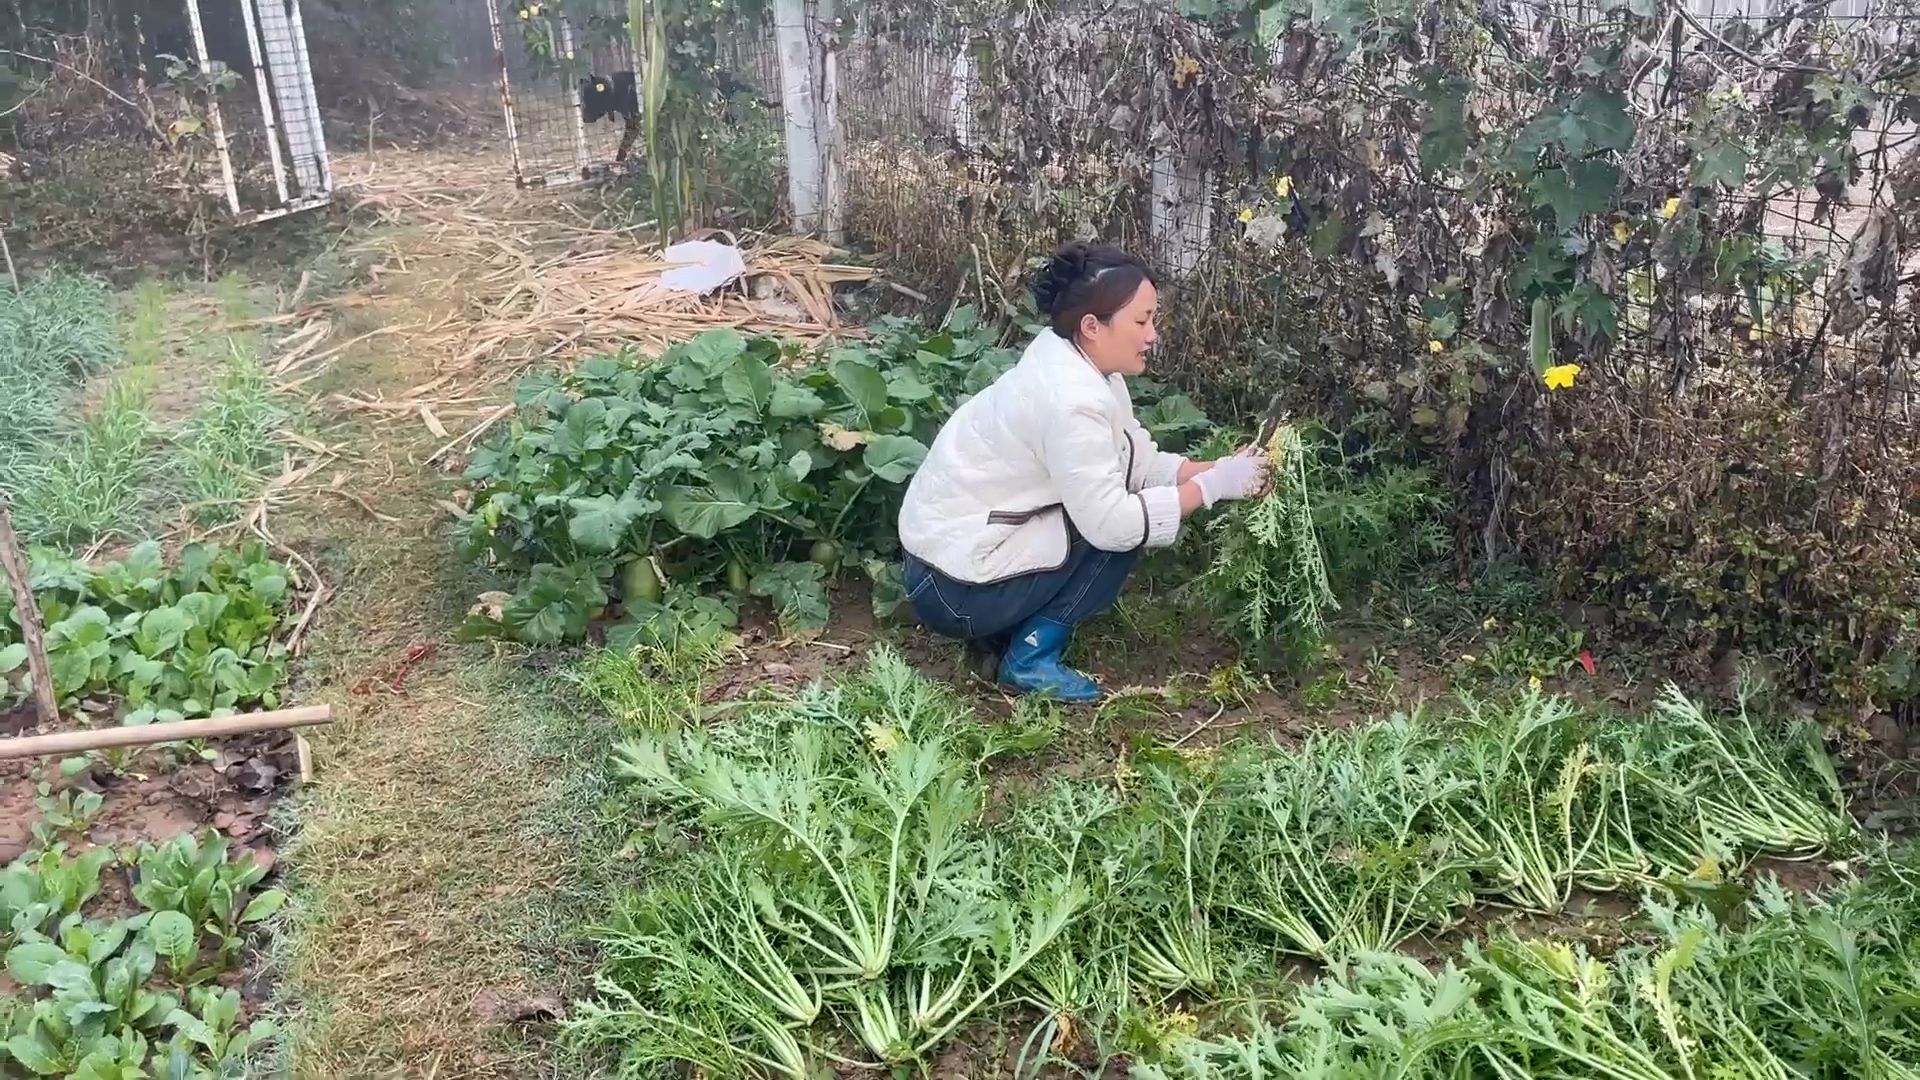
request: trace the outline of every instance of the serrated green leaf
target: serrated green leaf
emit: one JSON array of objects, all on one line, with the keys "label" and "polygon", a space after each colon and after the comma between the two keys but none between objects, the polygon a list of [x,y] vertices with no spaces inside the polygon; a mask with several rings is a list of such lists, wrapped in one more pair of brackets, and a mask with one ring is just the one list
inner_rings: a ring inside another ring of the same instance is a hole
[{"label": "serrated green leaf", "polygon": [[1625,151],[1632,143],[1636,125],[1623,96],[1615,92],[1589,90],[1579,95],[1568,108],[1563,124],[1562,131],[1567,153],[1578,156],[1593,150]]},{"label": "serrated green leaf", "polygon": [[899,367],[888,372],[886,376],[889,397],[894,401],[907,402],[923,401],[935,396],[935,391],[924,383],[913,371],[905,367]]},{"label": "serrated green leaf", "polygon": [[1551,208],[1559,229],[1564,232],[1575,228],[1584,216],[1606,210],[1614,205],[1620,176],[1616,167],[1604,161],[1581,160],[1569,162],[1564,168],[1543,170],[1532,179],[1534,204]]},{"label": "serrated green leaf", "polygon": [[538,564],[533,567],[527,584],[502,606],[502,625],[518,639],[533,644],[549,644],[582,636],[595,610],[606,603],[606,594],[590,565],[562,566],[551,564]]},{"label": "serrated green leaf", "polygon": [[607,404],[599,398],[587,398],[571,405],[558,425],[550,429],[549,450],[554,454],[565,457],[576,457],[589,452],[606,448],[611,440],[607,425]]},{"label": "serrated green leaf", "polygon": [[608,494],[570,499],[568,529],[569,537],[582,547],[595,552],[612,552],[619,548],[633,522],[658,510],[659,504],[628,492],[616,497]]},{"label": "serrated green leaf", "polygon": [[1745,182],[1749,156],[1745,147],[1728,141],[1702,149],[1693,160],[1692,182],[1695,187],[1710,187],[1717,183],[1737,190]]},{"label": "serrated green leaf", "polygon": [[736,471],[715,468],[710,474],[711,484],[699,487],[682,485],[670,488],[661,495],[662,511],[673,528],[692,536],[709,539],[750,519],[760,508],[751,488]]},{"label": "serrated green leaf", "polygon": [[782,629],[791,633],[816,632],[826,626],[829,616],[829,604],[824,582],[825,568],[809,561],[781,563],[763,569],[752,576],[749,589],[753,594],[773,600]]},{"label": "serrated green leaf", "polygon": [[1447,77],[1435,81],[1422,95],[1428,107],[1428,113],[1422,125],[1419,146],[1421,168],[1429,174],[1451,170],[1465,154],[1468,141],[1465,106],[1469,83],[1460,77]]}]

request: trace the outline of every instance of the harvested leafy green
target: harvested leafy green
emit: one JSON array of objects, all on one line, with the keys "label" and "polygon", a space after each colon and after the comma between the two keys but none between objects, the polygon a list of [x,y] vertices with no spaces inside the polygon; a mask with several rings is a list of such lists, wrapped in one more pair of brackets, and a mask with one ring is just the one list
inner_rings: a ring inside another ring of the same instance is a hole
[{"label": "harvested leafy green", "polygon": [[[1258,1046],[1178,1040],[1152,1020],[1168,1001],[1261,1000],[1281,991],[1288,954],[1324,964],[1340,978],[1437,995],[1436,1017],[1461,986],[1385,954],[1410,938],[1450,928],[1481,903],[1557,912],[1575,889],[1648,891],[1726,905],[1743,862],[1762,852],[1794,858],[1856,846],[1837,782],[1811,730],[1776,726],[1744,713],[1711,719],[1676,692],[1649,718],[1602,715],[1538,693],[1315,736],[1293,750],[1258,741],[1214,752],[1139,751],[1107,781],[1063,780],[988,811],[989,761],[1021,745],[1020,731],[975,720],[960,701],[881,648],[862,675],[780,699],[728,704],[722,727],[685,727],[682,717],[703,715],[698,686],[681,674],[700,654],[596,654],[581,671],[581,684],[638,733],[618,751],[619,767],[653,811],[658,860],[599,937],[607,961],[569,1031],[576,1040],[618,1054],[635,1074],[678,1060],[717,1075],[806,1076],[823,1063],[891,1068],[929,1060],[962,1022],[1028,1007],[1040,1017],[1020,1056],[1036,1068],[1083,1030],[1109,1031],[1137,1055],[1168,1045],[1189,1056],[1296,1054],[1294,1044],[1269,1032]],[[1528,1058],[1513,1072],[1496,1065],[1442,1075],[1524,1075]],[[656,691],[636,691],[643,666],[661,677]],[[1270,1075],[1340,1075],[1279,1068]]]},{"label": "harvested leafy green", "polygon": [[[671,823],[698,830],[702,840],[653,886],[629,897],[602,938],[609,962],[598,980],[599,999],[584,1006],[569,1028],[576,1039],[620,1042],[629,1069],[686,1060],[720,1076],[750,1072],[805,1077],[816,1057],[868,1067],[919,1060],[981,1009],[1003,1002],[1015,982],[1089,907],[1090,893],[1077,882],[1086,821],[1064,820],[1020,848],[995,844],[979,819],[985,789],[974,768],[982,748],[977,730],[952,694],[918,677],[895,652],[881,649],[860,677],[836,687],[813,687],[794,700],[751,712],[726,729],[641,735],[620,748],[620,768]],[[831,1016],[845,1040],[813,1030]]]},{"label": "harvested leafy green", "polygon": [[1765,878],[1733,918],[1722,920],[1703,908],[1645,901],[1651,936],[1605,958],[1577,946],[1504,935],[1436,971],[1404,956],[1370,951],[1333,970],[1288,1002],[1283,1023],[1254,1016],[1245,1035],[1180,1040],[1161,1061],[1135,1066],[1140,1080],[1224,1080],[1276,1076],[1522,1077],[1666,1080],[1677,1077],[1908,1077],[1920,1070],[1920,865],[1912,852],[1819,900],[1790,895],[1775,878]]}]

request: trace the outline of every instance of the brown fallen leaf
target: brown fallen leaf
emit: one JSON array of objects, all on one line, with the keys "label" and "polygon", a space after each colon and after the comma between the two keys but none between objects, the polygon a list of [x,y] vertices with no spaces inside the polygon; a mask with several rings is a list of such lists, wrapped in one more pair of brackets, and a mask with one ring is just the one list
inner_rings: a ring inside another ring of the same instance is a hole
[{"label": "brown fallen leaf", "polygon": [[503,618],[504,605],[513,597],[510,592],[494,590],[482,593],[477,597],[477,601],[469,610],[469,615],[478,615],[497,622]]}]

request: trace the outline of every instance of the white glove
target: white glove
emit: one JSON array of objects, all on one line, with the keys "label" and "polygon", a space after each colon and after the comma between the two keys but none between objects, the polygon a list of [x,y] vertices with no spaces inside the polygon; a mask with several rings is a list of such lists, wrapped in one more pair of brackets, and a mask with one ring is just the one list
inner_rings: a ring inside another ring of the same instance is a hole
[{"label": "white glove", "polygon": [[1263,452],[1249,450],[1229,457],[1216,460],[1210,468],[1194,476],[1193,481],[1199,489],[1205,506],[1210,508],[1221,500],[1242,500],[1253,496],[1264,490],[1266,483],[1267,458]]}]

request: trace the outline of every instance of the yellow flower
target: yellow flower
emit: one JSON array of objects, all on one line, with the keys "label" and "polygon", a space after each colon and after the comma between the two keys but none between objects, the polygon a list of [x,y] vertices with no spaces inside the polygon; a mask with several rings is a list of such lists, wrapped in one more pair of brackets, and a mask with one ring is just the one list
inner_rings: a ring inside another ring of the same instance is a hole
[{"label": "yellow flower", "polygon": [[1250,222],[1254,216],[1254,211],[1250,208],[1242,208],[1238,215],[1238,220],[1242,223]]},{"label": "yellow flower", "polygon": [[523,21],[531,19],[531,12],[527,9],[521,9],[519,13],[520,17]]},{"label": "yellow flower", "polygon": [[1568,363],[1547,368],[1543,375],[1546,388],[1552,390],[1572,388],[1576,377],[1582,370],[1578,364]]},{"label": "yellow flower", "polygon": [[1616,243],[1623,244],[1627,243],[1631,235],[1631,231],[1628,226],[1624,221],[1616,221],[1613,226],[1613,235]]},{"label": "yellow flower", "polygon": [[1469,665],[1477,663],[1477,657],[1472,654],[1463,654],[1460,658],[1461,662]]},{"label": "yellow flower", "polygon": [[1539,676],[1534,675],[1529,677],[1529,685],[1531,690],[1537,693],[1542,689],[1543,683]]},{"label": "yellow flower", "polygon": [[1443,343],[1437,339],[1429,339],[1428,346],[1430,353],[1437,354],[1443,352],[1445,347]]},{"label": "yellow flower", "polygon": [[1290,176],[1281,176],[1276,180],[1275,187],[1277,195],[1283,199],[1291,197],[1293,183]]},{"label": "yellow flower", "polygon": [[1681,206],[1681,199],[1677,196],[1670,197],[1664,205],[1661,212],[1663,219],[1670,220],[1676,216]]}]

